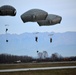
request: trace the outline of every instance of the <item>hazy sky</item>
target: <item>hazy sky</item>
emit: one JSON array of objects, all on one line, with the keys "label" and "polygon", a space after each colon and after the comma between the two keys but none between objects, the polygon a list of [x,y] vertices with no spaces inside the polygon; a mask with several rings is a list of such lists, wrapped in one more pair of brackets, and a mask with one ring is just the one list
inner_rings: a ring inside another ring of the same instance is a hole
[{"label": "hazy sky", "polygon": [[[7,5],[11,5],[16,8],[17,12],[17,15],[15,17],[7,16],[0,16],[0,34],[4,34],[5,32],[5,27],[6,29],[5,25],[8,24],[9,26],[8,25],[9,30],[8,32],[12,34],[14,33],[19,34],[26,32],[53,32],[51,31],[56,32],[61,32],[72,31],[76,31],[76,0],[0,0],[0,6]],[[54,26],[41,26],[43,27],[37,26],[39,25],[35,22],[31,22],[23,23],[20,17],[23,13],[31,9],[34,9],[35,8],[44,10],[50,14],[54,14],[62,16],[62,19],[61,24],[58,24]]]}]

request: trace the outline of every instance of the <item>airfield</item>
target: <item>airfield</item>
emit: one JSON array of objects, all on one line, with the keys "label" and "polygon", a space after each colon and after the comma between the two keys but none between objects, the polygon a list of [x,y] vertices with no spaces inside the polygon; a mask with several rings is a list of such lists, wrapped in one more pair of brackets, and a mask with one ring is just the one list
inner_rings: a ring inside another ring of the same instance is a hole
[{"label": "airfield", "polygon": [[66,62],[48,62],[34,63],[25,63],[11,64],[0,64],[0,75],[26,75],[24,74],[33,75],[62,75],[60,74],[64,75],[68,74],[69,75],[76,75],[76,61],[68,61]]}]

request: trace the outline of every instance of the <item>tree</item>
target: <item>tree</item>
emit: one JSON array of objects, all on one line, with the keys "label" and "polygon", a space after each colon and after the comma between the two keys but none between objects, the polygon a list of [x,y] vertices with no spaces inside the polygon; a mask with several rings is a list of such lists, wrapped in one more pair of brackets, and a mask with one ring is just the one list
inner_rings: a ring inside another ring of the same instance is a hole
[{"label": "tree", "polygon": [[42,52],[38,52],[38,58],[41,59],[42,59],[43,53]]},{"label": "tree", "polygon": [[37,50],[38,58],[42,59],[46,59],[48,56],[48,55],[47,51],[40,52],[38,51]]},{"label": "tree", "polygon": [[45,60],[48,56],[48,55],[47,51],[43,51],[43,57]]},{"label": "tree", "polygon": [[58,53],[54,53],[53,55],[52,53],[51,60],[53,61],[57,61],[59,58],[59,54]]}]

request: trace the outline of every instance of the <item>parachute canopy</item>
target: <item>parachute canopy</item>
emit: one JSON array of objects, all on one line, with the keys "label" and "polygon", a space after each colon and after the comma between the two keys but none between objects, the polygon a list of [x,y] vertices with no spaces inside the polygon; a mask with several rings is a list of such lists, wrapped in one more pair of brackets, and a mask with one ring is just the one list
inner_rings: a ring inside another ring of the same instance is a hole
[{"label": "parachute canopy", "polygon": [[62,19],[62,17],[57,15],[52,14],[48,14],[48,15],[45,20],[41,20],[37,22],[39,25],[40,26],[45,26],[54,25],[60,23]]},{"label": "parachute canopy", "polygon": [[0,16],[15,16],[16,14],[16,10],[13,6],[7,5],[3,5],[5,6],[1,6],[0,9]]},{"label": "parachute canopy", "polygon": [[30,10],[29,10],[21,15],[21,18],[24,23],[27,22],[35,22],[41,20],[45,20],[48,14],[48,13],[43,10],[39,9],[32,9]]}]

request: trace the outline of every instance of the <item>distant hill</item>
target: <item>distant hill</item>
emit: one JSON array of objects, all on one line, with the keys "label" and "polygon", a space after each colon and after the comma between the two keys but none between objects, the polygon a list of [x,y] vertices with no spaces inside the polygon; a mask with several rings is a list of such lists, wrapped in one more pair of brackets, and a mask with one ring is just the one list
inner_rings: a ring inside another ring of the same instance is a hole
[{"label": "distant hill", "polygon": [[[50,32],[52,33],[48,32],[50,33],[46,32],[42,32],[44,33],[24,33],[19,35],[15,34],[10,34],[4,35],[6,34],[0,34],[0,54],[3,53],[13,54],[18,55],[24,55],[35,56],[33,57],[37,56],[37,50],[41,52],[43,51],[47,51],[50,57],[52,53],[58,53],[62,55],[63,56],[71,56],[76,55],[76,32],[72,32],[58,33]],[[38,42],[35,41],[35,37],[37,36],[38,38]],[[52,43],[50,43],[50,37],[52,37]],[[5,41],[7,37],[8,41],[8,42]],[[51,36],[49,35],[54,34]]]}]

